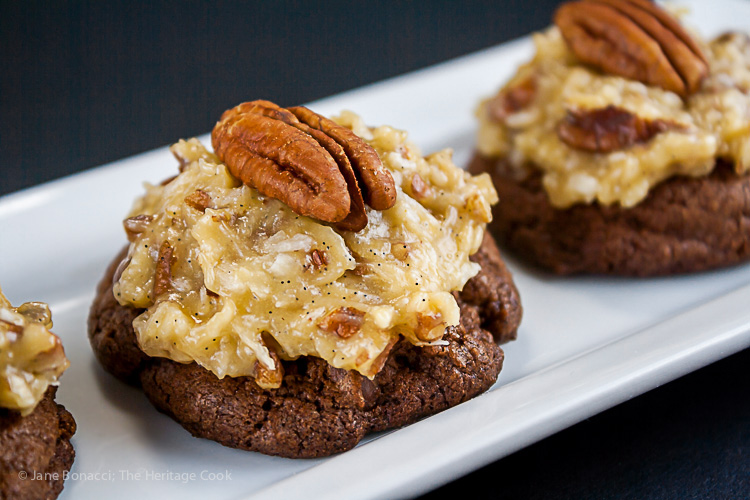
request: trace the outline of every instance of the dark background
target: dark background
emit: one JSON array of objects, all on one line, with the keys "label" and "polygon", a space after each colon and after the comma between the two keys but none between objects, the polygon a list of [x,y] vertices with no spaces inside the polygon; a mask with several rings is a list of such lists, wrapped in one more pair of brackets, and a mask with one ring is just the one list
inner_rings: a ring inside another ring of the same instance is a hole
[{"label": "dark background", "polygon": [[[222,111],[242,101],[265,98],[286,106],[307,102],[491,46],[548,25],[556,1],[310,2],[66,2],[0,1],[0,195],[5,194],[211,130]],[[489,498],[575,499],[596,498],[671,499],[750,497],[750,349],[731,357],[603,413],[428,494],[425,498],[445,496]]]}]

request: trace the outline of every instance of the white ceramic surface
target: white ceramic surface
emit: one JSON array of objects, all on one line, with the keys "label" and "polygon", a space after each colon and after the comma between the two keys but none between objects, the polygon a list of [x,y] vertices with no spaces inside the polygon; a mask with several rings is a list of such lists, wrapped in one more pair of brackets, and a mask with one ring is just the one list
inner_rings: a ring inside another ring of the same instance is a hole
[{"label": "white ceramic surface", "polygon": [[[116,381],[97,365],[86,338],[86,316],[95,285],[107,264],[124,243],[121,221],[144,181],[157,182],[176,171],[176,164],[166,147],[0,199],[0,284],[13,303],[39,299],[51,304],[56,332],[60,335],[73,365],[64,376],[57,398],[74,414],[79,426],[74,441],[77,457],[61,498],[174,498],[324,498],[335,499],[406,497],[424,492],[607,408],[750,345],[750,265],[696,275],[642,280],[599,278],[555,278],[535,272],[509,259],[526,310],[517,341],[505,347],[506,364],[497,384],[487,394],[406,428],[371,438],[348,453],[328,459],[289,460],[229,449],[207,440],[194,439],[177,424],[155,410],[140,392]],[[426,153],[447,146],[455,148],[457,164],[465,164],[471,152],[475,127],[472,111],[479,99],[492,93],[532,51],[528,38],[311,104],[314,110],[331,115],[345,108],[358,111],[371,125],[386,123],[410,131],[410,136]],[[735,0],[704,2],[681,2],[693,8],[690,20],[708,36],[732,27],[750,31],[750,2]]]}]

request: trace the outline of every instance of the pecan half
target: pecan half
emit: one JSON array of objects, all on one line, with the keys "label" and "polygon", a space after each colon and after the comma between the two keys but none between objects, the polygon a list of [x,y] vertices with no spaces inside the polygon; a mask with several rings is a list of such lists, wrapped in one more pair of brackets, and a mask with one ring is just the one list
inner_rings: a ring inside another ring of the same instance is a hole
[{"label": "pecan half", "polygon": [[649,0],[580,0],[566,3],[559,7],[554,17],[554,21],[573,53],[582,61],[608,73],[636,80],[672,91],[684,97],[698,90],[702,81],[708,73],[708,64],[702,50],[672,16]]},{"label": "pecan half", "polygon": [[340,307],[327,315],[318,322],[317,326],[326,331],[337,334],[340,338],[348,338],[357,333],[363,324],[365,313],[357,309],[348,307]]},{"label": "pecan half", "polygon": [[609,106],[605,108],[590,110],[569,110],[565,118],[557,125],[557,135],[565,143],[574,148],[592,152],[607,153],[628,147],[638,143],[647,142],[657,134],[672,129],[679,129],[684,128],[679,124],[663,120],[646,120],[635,115],[626,110],[613,106]]},{"label": "pecan half", "polygon": [[268,101],[255,101],[242,104],[225,112],[212,131],[212,142],[215,152],[226,164],[233,175],[268,196],[279,199],[299,214],[316,218],[336,225],[340,229],[355,231],[361,230],[367,223],[364,202],[378,210],[390,208],[395,202],[396,193],[393,178],[383,166],[375,150],[349,130],[303,107],[284,109]]},{"label": "pecan half", "polygon": [[368,220],[366,215],[363,196],[352,165],[342,146],[333,139],[320,130],[311,127],[305,123],[296,123],[293,125],[309,134],[317,140],[321,146],[325,148],[335,161],[338,166],[346,184],[349,196],[351,201],[349,213],[344,219],[336,223],[336,227],[346,230],[358,231],[366,226]]},{"label": "pecan half", "polygon": [[385,210],[393,206],[395,202],[395,184],[391,175],[383,166],[375,150],[366,143],[350,130],[338,125],[334,122],[304,107],[298,106],[289,109],[299,120],[313,128],[321,131],[341,145],[355,170],[358,179],[361,183],[361,188],[365,202],[376,210]]}]

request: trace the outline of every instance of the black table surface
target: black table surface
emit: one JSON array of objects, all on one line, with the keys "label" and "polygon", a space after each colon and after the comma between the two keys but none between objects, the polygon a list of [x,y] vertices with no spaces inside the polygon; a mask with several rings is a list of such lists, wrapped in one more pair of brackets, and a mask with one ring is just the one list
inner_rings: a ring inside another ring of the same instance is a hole
[{"label": "black table surface", "polygon": [[[548,25],[556,0],[393,2],[136,2],[0,1],[0,196],[211,130],[222,111],[246,100],[265,98],[286,106],[304,103],[502,43]],[[628,498],[639,499],[750,498],[750,350],[745,350],[607,411],[430,492],[422,498],[460,497],[549,499]]]}]

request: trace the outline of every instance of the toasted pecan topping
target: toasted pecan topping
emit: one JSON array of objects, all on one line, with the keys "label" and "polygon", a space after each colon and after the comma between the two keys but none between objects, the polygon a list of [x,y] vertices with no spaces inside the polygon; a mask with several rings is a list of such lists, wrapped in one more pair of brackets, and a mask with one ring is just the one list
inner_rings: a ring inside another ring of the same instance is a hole
[{"label": "toasted pecan topping", "polygon": [[369,375],[372,376],[376,375],[385,365],[389,357],[391,352],[397,343],[400,341],[401,337],[399,336],[393,336],[390,340],[384,349],[373,362],[371,366],[369,371]]},{"label": "toasted pecan topping", "polygon": [[318,326],[322,329],[329,332],[337,334],[340,338],[348,338],[357,333],[362,325],[364,320],[365,313],[357,309],[349,307],[340,307],[327,315],[318,322]]},{"label": "toasted pecan topping", "polygon": [[488,110],[491,117],[497,121],[502,121],[510,115],[522,110],[530,104],[536,95],[537,88],[535,78],[532,76],[523,80],[519,83],[506,89],[493,98],[488,104]]},{"label": "toasted pecan topping", "polygon": [[553,19],[573,53],[581,60],[605,72],[636,80],[672,91],[684,97],[698,90],[702,81],[708,73],[708,65],[704,54],[696,43],[670,14],[648,0],[581,0],[566,3],[559,7]]},{"label": "toasted pecan topping", "polygon": [[172,278],[173,250],[168,241],[164,241],[161,246],[159,252],[156,265],[156,270],[154,279],[153,296],[154,299],[160,295],[169,291],[172,285]]},{"label": "toasted pecan topping", "polygon": [[289,109],[299,120],[329,136],[341,146],[350,160],[358,179],[361,183],[361,188],[364,200],[368,205],[377,210],[385,210],[393,206],[395,202],[395,184],[391,175],[383,166],[375,150],[349,129],[338,125],[334,122],[304,107],[298,106]]},{"label": "toasted pecan topping", "polygon": [[280,387],[283,381],[284,373],[284,369],[279,356],[277,352],[280,348],[272,336],[264,332],[261,337],[261,341],[266,347],[273,362],[274,367],[268,367],[259,361],[255,362],[255,381],[261,387],[267,389]]},{"label": "toasted pecan topping", "polygon": [[185,198],[186,204],[197,210],[201,212],[205,212],[206,208],[210,207],[212,201],[210,195],[203,190],[197,189],[191,194]]},{"label": "toasted pecan topping", "polygon": [[417,200],[422,200],[429,199],[434,197],[434,192],[430,186],[426,183],[419,174],[415,173],[412,177],[411,182],[411,187],[412,193]]},{"label": "toasted pecan topping", "polygon": [[268,196],[279,199],[299,214],[335,224],[342,230],[360,231],[367,223],[364,202],[378,210],[384,210],[394,205],[396,193],[393,178],[383,166],[375,150],[349,130],[303,107],[284,109],[268,101],[254,101],[245,103],[225,112],[213,130],[212,141],[216,153],[226,164],[234,176]]},{"label": "toasted pecan topping", "polygon": [[421,340],[429,342],[441,338],[445,327],[445,321],[440,313],[430,314],[419,313],[417,316],[417,327],[415,331],[416,336]]},{"label": "toasted pecan topping", "polygon": [[597,153],[606,153],[626,148],[635,144],[649,141],[657,134],[672,129],[681,129],[680,125],[663,120],[646,120],[616,106],[607,106],[606,108],[583,111],[575,110],[568,111],[564,120],[558,124],[557,131],[558,137],[571,147]]},{"label": "toasted pecan topping", "polygon": [[151,215],[143,214],[128,218],[123,221],[123,225],[126,232],[127,237],[130,242],[133,242],[137,236],[145,231],[153,219]]},{"label": "toasted pecan topping", "polygon": [[328,264],[328,258],[327,253],[323,250],[314,249],[308,254],[309,266],[317,270],[318,269],[322,268]]}]

